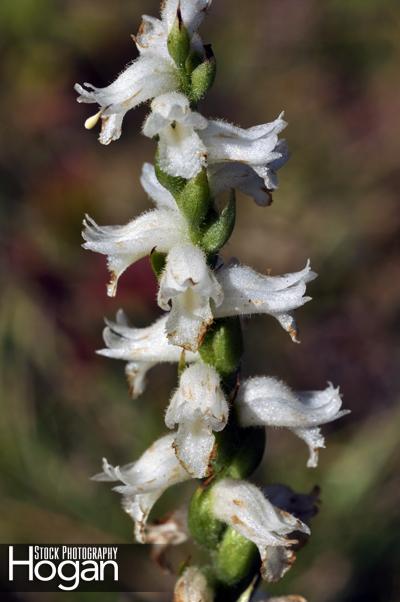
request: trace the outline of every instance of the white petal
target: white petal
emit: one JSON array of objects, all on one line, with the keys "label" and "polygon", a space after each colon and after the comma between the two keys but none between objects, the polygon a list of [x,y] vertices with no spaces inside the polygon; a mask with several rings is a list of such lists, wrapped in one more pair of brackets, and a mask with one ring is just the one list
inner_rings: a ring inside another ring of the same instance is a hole
[{"label": "white petal", "polygon": [[300,393],[295,393],[283,383],[274,378],[264,377],[250,378],[242,384],[237,397],[237,405],[240,423],[244,426],[262,425],[280,427],[287,427],[306,442],[310,450],[310,458],[307,466],[317,466],[317,449],[324,446],[324,439],[321,434],[318,426],[335,420],[347,414],[348,410],[341,410],[342,401],[338,389],[334,389],[331,383],[324,391],[311,391]]},{"label": "white petal", "polygon": [[247,315],[257,313],[266,313],[274,316],[295,340],[296,336],[296,325],[289,312],[300,307],[311,298],[304,296],[306,289],[306,284],[315,278],[316,274],[312,272],[308,261],[306,267],[298,272],[286,274],[282,276],[267,276],[258,273],[250,267],[238,265],[222,267],[216,274],[224,292],[223,303],[215,310],[215,317],[224,317],[236,315]]},{"label": "white petal", "polygon": [[204,253],[194,245],[187,244],[174,247],[168,255],[166,266],[161,278],[158,296],[158,304],[162,309],[167,310],[171,307],[171,311],[166,326],[168,339],[172,343],[191,351],[197,351],[208,326],[213,320],[211,301],[217,306],[222,302],[222,290],[212,271],[208,268]]},{"label": "white petal", "polygon": [[174,445],[177,456],[185,468],[193,477],[202,478],[207,475],[215,440],[212,431],[220,431],[226,426],[229,412],[229,407],[221,388],[219,375],[213,367],[201,363],[197,363],[185,369],[182,375],[178,388],[172,397],[171,401],[166,413],[165,422],[168,428],[173,428],[178,424],[178,431],[175,437]]},{"label": "white petal", "polygon": [[222,121],[212,120],[208,121],[208,127],[200,134],[207,147],[209,163],[219,163],[227,161],[232,162],[242,162],[252,165],[262,165],[278,158],[274,153],[278,140],[278,134],[286,127],[286,123],[280,115],[274,122],[269,123],[247,129],[243,129]]},{"label": "white petal", "polygon": [[217,163],[208,167],[208,173],[211,191],[214,196],[231,189],[234,188],[253,198],[259,206],[267,206],[271,204],[272,200],[271,194],[264,181],[250,166],[239,163]]},{"label": "white petal", "polygon": [[148,327],[140,328],[133,328],[129,326],[123,312],[118,310],[116,322],[106,320],[107,325],[103,332],[103,338],[107,348],[97,351],[98,354],[106,357],[123,360],[128,362],[125,370],[131,396],[134,400],[143,393],[146,385],[146,372],[158,363],[169,362],[179,362],[184,352],[184,362],[190,363],[198,359],[198,355],[190,352],[185,352],[180,348],[169,343],[165,332],[167,316],[162,317]]},{"label": "white petal", "polygon": [[163,20],[166,24],[168,31],[170,31],[176,19],[178,6],[180,9],[183,22],[190,33],[194,33],[200,25],[207,11],[211,5],[212,0],[165,0],[163,7],[162,14]]},{"label": "white petal", "polygon": [[154,166],[146,162],[143,166],[140,180],[143,188],[148,195],[154,202],[158,209],[164,209],[177,210],[176,202],[172,194],[160,184],[156,175],[155,172]]},{"label": "white petal", "polygon": [[146,522],[151,509],[158,499],[168,487],[189,479],[190,476],[177,459],[173,449],[173,435],[167,435],[158,440],[135,462],[124,467],[112,467],[104,458],[103,463],[103,473],[94,476],[93,479],[99,481],[122,481],[123,485],[113,489],[123,495],[123,506],[136,523],[136,536],[138,541],[142,541]]},{"label": "white petal", "polygon": [[220,378],[214,367],[198,362],[185,369],[181,376],[178,388],[173,395],[165,417],[165,421],[168,428],[173,428],[177,424],[186,423],[200,419],[213,431],[220,431],[226,426],[229,412],[229,406],[220,385]]},{"label": "white petal", "polygon": [[153,249],[162,252],[168,252],[172,246],[188,238],[187,226],[185,221],[178,211],[160,210],[159,209],[144,213],[124,226],[99,226],[87,215],[84,224],[85,228],[82,234],[85,241],[83,248],[107,255],[108,268],[111,274],[111,279],[108,289],[108,296],[115,296],[119,277],[130,265],[145,256],[150,254]]},{"label": "white petal", "polygon": [[[310,533],[309,527],[290,514],[274,507],[257,487],[245,481],[229,479],[223,479],[214,486],[212,492],[212,506],[215,517],[229,525],[243,536],[253,542],[258,547],[264,566],[264,575],[270,579],[279,570],[285,572],[282,566],[290,553],[285,553],[282,549],[294,544],[296,540],[286,537],[295,531]],[[272,552],[271,548],[278,548]]]},{"label": "white petal", "polygon": [[152,54],[159,57],[170,58],[167,47],[167,33],[165,25],[162,21],[154,17],[146,15],[143,15],[141,24],[138,33],[133,37],[137,47],[141,55],[148,55]]},{"label": "white petal", "polygon": [[103,111],[102,117],[103,129],[100,136],[100,140],[104,145],[119,138],[121,131],[122,120],[127,111],[152,98],[169,91],[177,89],[179,85],[177,71],[172,61],[154,55],[146,55],[140,57],[126,68],[111,85],[103,88],[97,88],[90,84],[84,83],[85,88],[78,84],[74,86],[79,95],[77,101],[83,103],[97,103]]},{"label": "white petal", "polygon": [[199,568],[193,566],[189,566],[184,571],[176,583],[174,591],[174,602],[213,602],[214,597],[206,578]]},{"label": "white petal", "polygon": [[186,422],[179,425],[177,434],[175,435],[174,446],[177,457],[182,465],[193,478],[203,478],[208,475],[209,467],[215,442],[215,438],[210,428],[204,425],[204,422],[200,418],[191,422]]},{"label": "white petal", "polygon": [[201,140],[195,130],[207,127],[207,120],[199,114],[191,111],[188,99],[182,94],[174,92],[157,97],[151,104],[152,111],[145,121],[143,128],[143,134],[151,138],[157,135],[159,136],[158,159],[161,169],[172,176],[190,179],[196,175],[206,163],[206,150]]},{"label": "white petal", "polygon": [[159,154],[158,156],[160,168],[165,172],[174,177],[181,177],[189,180],[195,177],[206,164],[206,149],[197,133],[190,127],[178,123],[174,126],[169,126],[161,132],[158,146]]}]

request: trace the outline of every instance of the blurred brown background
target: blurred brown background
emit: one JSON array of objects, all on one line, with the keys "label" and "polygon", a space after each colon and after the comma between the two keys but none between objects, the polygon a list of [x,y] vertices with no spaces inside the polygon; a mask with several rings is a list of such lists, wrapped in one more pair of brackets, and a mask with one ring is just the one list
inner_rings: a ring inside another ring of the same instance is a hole
[{"label": "blurred brown background", "polygon": [[[297,313],[302,335],[302,346],[295,346],[271,317],[258,317],[247,323],[244,372],[277,375],[296,388],[322,388],[328,379],[340,387],[351,416],[326,429],[327,445],[317,470],[306,469],[306,446],[285,431],[272,432],[258,482],[283,482],[305,492],[315,484],[322,486],[322,509],[312,525],[312,539],[284,580],[269,592],[303,594],[312,602],[399,602],[399,502],[399,404],[399,210],[400,4],[395,0],[214,0],[212,13],[201,28],[204,40],[213,44],[219,67],[218,81],[201,110],[207,115],[220,116],[246,127],[274,119],[283,108],[290,126],[285,131],[293,157],[280,174],[280,187],[271,208],[257,208],[249,198],[241,198],[236,232],[225,252],[263,271],[270,267],[273,274],[300,269],[309,256],[320,278],[309,287],[314,300]],[[94,110],[75,103],[74,82],[88,81],[100,86],[108,84],[137,53],[128,34],[136,32],[142,13],[158,14],[158,2],[151,0],[2,0],[0,5],[1,91],[1,134],[0,160],[3,282],[0,299],[1,406],[0,419],[0,537],[2,542],[130,542],[133,528],[109,487],[89,481],[104,454],[114,463],[134,460],[163,430],[163,411],[175,382],[175,367],[154,368],[146,394],[135,402],[129,400],[121,363],[97,357],[93,351],[101,346],[102,318],[122,306],[136,325],[146,325],[159,313],[155,301],[156,284],[146,259],[135,266],[122,278],[117,301],[105,297],[106,270],[104,258],[81,250],[81,218],[88,211],[101,223],[124,223],[149,205],[138,179],[142,163],[153,158],[154,144],[138,134],[146,108],[128,114],[121,141],[103,148],[82,123]],[[136,571],[147,571],[151,590],[161,577],[140,549]],[[177,489],[159,505],[161,510],[189,489]],[[72,600],[89,599],[91,594],[63,594]],[[24,599],[52,600],[58,596],[37,594]],[[95,595],[96,599],[118,600],[117,594]]]}]

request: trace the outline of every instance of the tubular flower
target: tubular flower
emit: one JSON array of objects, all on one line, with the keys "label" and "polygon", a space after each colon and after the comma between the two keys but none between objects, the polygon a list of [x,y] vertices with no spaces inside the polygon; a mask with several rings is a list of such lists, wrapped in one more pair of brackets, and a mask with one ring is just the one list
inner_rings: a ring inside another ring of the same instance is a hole
[{"label": "tubular flower", "polygon": [[213,451],[215,440],[213,431],[222,431],[227,423],[229,411],[228,404],[220,386],[220,377],[214,368],[202,363],[196,363],[185,370],[181,376],[179,386],[172,398],[166,413],[165,420],[166,426],[172,430],[178,424],[178,430],[175,436],[174,446],[177,457],[188,472],[195,478],[202,478],[206,476]]},{"label": "tubular flower", "polygon": [[135,462],[123,467],[114,467],[108,463],[106,459],[103,459],[103,472],[92,477],[93,480],[106,482],[121,481],[124,485],[113,487],[114,491],[122,494],[122,502],[124,510],[129,514],[135,523],[135,536],[140,543],[144,543],[146,531],[146,523],[151,510],[154,505],[168,487],[189,479],[190,476],[177,459],[173,449],[173,435],[167,435],[154,442],[152,446]]},{"label": "tubular flower", "polygon": [[213,322],[213,316],[211,305],[212,300],[216,306],[221,304],[223,297],[222,289],[213,273],[208,267],[204,253],[196,246],[190,244],[176,245],[168,255],[165,269],[161,277],[158,298],[158,303],[161,308],[170,312],[166,324],[167,337],[171,343],[193,352],[197,350],[205,334],[208,326]]},{"label": "tubular flower", "polygon": [[223,302],[217,307],[214,313],[215,317],[225,317],[237,315],[246,315],[258,313],[267,313],[276,318],[284,329],[289,333],[293,341],[298,342],[296,322],[291,314],[292,310],[297,309],[312,298],[304,296],[306,289],[306,284],[316,278],[316,274],[311,270],[309,260],[304,269],[300,271],[279,276],[268,276],[260,274],[249,267],[240,265],[224,266],[217,273],[217,278],[222,287],[224,294]]},{"label": "tubular flower", "polygon": [[159,136],[158,153],[158,161],[162,170],[174,177],[193,178],[202,168],[206,163],[206,150],[204,145],[196,131],[207,127],[207,120],[198,113],[191,111],[189,101],[184,95],[176,92],[172,92],[156,97],[151,106],[152,111],[145,121],[143,128],[143,134],[151,138]]},{"label": "tubular flower", "polygon": [[240,423],[244,426],[265,425],[263,426],[287,427],[308,445],[309,451],[308,467],[316,467],[318,463],[318,448],[325,448],[325,440],[321,433],[319,426],[333,421],[349,413],[349,410],[341,410],[342,402],[339,391],[330,384],[325,390],[319,391],[294,392],[286,385],[275,378],[267,377],[255,377],[247,380],[241,385],[237,399],[237,405]]},{"label": "tubular flower", "polygon": [[185,569],[183,573],[176,583],[174,591],[174,602],[213,602],[214,596],[205,576],[197,566],[190,566]]},{"label": "tubular flower", "polygon": [[297,538],[287,536],[298,530],[309,535],[310,531],[307,525],[292,515],[273,506],[260,490],[255,486],[245,481],[229,479],[223,479],[214,486],[212,492],[212,506],[215,517],[231,526],[237,532],[254,543],[259,550],[262,562],[261,574],[267,581],[276,581],[289,569],[295,558],[293,552],[288,548],[297,542]]},{"label": "tubular flower", "polygon": [[185,362],[189,363],[198,359],[198,355],[190,352],[183,352],[181,348],[170,344],[167,339],[165,329],[167,317],[163,316],[154,322],[151,326],[143,328],[133,328],[129,326],[124,311],[118,310],[115,322],[106,320],[106,326],[103,332],[103,338],[107,347],[96,352],[106,357],[127,361],[126,371],[131,395],[134,399],[143,393],[146,383],[145,379],[147,371],[158,363],[170,362],[172,363],[179,362],[183,353]]},{"label": "tubular flower", "polygon": [[204,0],[180,2],[176,1],[166,1],[162,14],[162,20],[145,15],[138,32],[134,39],[140,55],[122,72],[112,84],[103,88],[96,87],[89,83],[83,85],[75,84],[75,89],[78,93],[78,102],[99,105],[100,109],[94,116],[86,120],[85,127],[90,130],[101,119],[102,125],[99,141],[103,144],[107,144],[120,138],[123,119],[126,113],[142,103],[168,92],[178,90],[180,83],[178,69],[168,51],[167,42],[169,33],[177,16],[178,8],[180,3],[180,15],[191,36],[191,44],[193,48],[201,51],[203,47],[200,37],[194,32],[200,24],[206,10],[211,3]]},{"label": "tubular flower", "polygon": [[288,153],[286,143],[278,140],[278,135],[287,126],[282,112],[275,121],[245,129],[240,128],[220,120],[209,120],[208,127],[199,134],[207,149],[208,167],[212,189],[216,192],[221,192],[230,188],[237,188],[246,194],[252,196],[259,205],[268,205],[271,201],[271,192],[278,187],[276,171],[288,161]]},{"label": "tubular flower", "polygon": [[84,248],[107,256],[107,263],[111,276],[107,289],[108,295],[112,297],[116,295],[118,281],[123,272],[132,264],[156,250],[160,252],[168,252],[173,246],[189,239],[188,229],[186,221],[177,210],[161,209],[156,209],[142,214],[124,226],[100,226],[91,218],[87,215],[84,221],[84,228],[82,235],[85,241]]}]

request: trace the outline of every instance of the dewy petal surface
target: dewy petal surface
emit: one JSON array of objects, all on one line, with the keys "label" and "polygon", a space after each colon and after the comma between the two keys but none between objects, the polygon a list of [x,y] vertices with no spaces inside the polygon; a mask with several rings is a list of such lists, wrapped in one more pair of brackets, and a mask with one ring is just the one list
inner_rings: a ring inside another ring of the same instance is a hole
[{"label": "dewy petal surface", "polygon": [[295,321],[290,312],[298,308],[312,298],[305,296],[306,284],[314,279],[316,275],[311,269],[308,261],[305,268],[298,272],[286,274],[282,276],[269,276],[260,274],[248,266],[237,265],[229,266],[223,266],[216,274],[218,280],[222,287],[224,294],[224,300],[215,311],[215,317],[225,317],[237,315],[249,315],[257,313],[266,313],[276,318],[290,335],[293,340],[297,340],[297,329]]},{"label": "dewy petal surface", "polygon": [[326,390],[295,393],[286,385],[277,379],[269,377],[257,377],[246,380],[241,386],[236,400],[240,423],[244,426],[252,426],[259,425],[281,427],[286,427],[306,442],[309,448],[310,454],[307,466],[316,467],[318,458],[317,449],[324,447],[324,439],[320,431],[319,426],[333,421],[347,414],[349,410],[341,410],[342,402],[339,391],[329,384]]},{"label": "dewy petal surface", "polygon": [[124,484],[113,488],[123,495],[123,507],[135,522],[135,533],[138,541],[143,542],[147,519],[153,506],[168,487],[189,479],[190,476],[177,459],[173,449],[173,435],[167,435],[157,440],[135,463],[122,467],[111,465],[103,458],[103,472],[94,476],[92,480],[103,481],[120,481]]},{"label": "dewy petal surface", "polygon": [[168,340],[173,344],[193,352],[197,351],[208,327],[213,321],[211,301],[217,306],[221,304],[223,297],[222,289],[213,273],[208,267],[204,253],[197,247],[191,244],[185,244],[174,247],[168,255],[165,269],[160,280],[158,299],[159,306],[166,311],[170,310],[166,326]]},{"label": "dewy petal surface", "polygon": [[274,507],[257,487],[245,481],[229,479],[223,479],[214,486],[212,492],[212,507],[215,517],[229,525],[244,537],[250,540],[258,547],[263,564],[262,573],[267,580],[274,581],[281,577],[290,567],[294,560],[293,552],[286,549],[298,540],[286,537],[295,531],[300,531],[307,534],[311,533],[308,526],[290,514]]},{"label": "dewy petal surface", "polygon": [[181,376],[179,386],[173,395],[165,416],[166,427],[173,429],[178,424],[178,431],[175,437],[174,446],[178,458],[186,469],[194,477],[203,479],[207,474],[215,441],[213,431],[220,431],[226,426],[229,412],[228,404],[220,385],[220,378],[215,369],[211,366],[199,362],[185,369]]},{"label": "dewy petal surface", "polygon": [[98,226],[91,217],[86,216],[82,235],[85,241],[83,248],[106,255],[108,268],[111,274],[111,280],[108,286],[108,296],[115,296],[119,277],[131,264],[148,255],[154,250],[161,252],[167,252],[175,245],[189,239],[186,222],[179,212],[165,209],[155,209],[139,216],[124,226]]}]

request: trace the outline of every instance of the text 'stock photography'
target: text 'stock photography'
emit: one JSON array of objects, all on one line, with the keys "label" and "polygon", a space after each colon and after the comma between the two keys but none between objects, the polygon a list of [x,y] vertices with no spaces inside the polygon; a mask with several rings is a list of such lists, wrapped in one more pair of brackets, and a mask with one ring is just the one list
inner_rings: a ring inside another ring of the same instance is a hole
[{"label": "text 'stock photography'", "polygon": [[[150,109],[141,131],[156,144],[155,161],[142,165],[141,184],[154,206],[123,226],[100,226],[91,215],[84,218],[84,248],[105,255],[109,271],[108,296],[116,297],[119,279],[132,264],[148,256],[158,283],[157,303],[164,312],[154,323],[142,328],[131,326],[122,309],[113,321],[107,321],[101,355],[124,361],[130,391],[134,400],[144,392],[149,371],[160,362],[176,363],[178,383],[164,412],[166,431],[137,459],[125,466],[115,466],[104,458],[101,472],[92,479],[109,483],[122,498],[122,505],[133,521],[136,542],[161,545],[166,555],[169,548],[194,539],[193,556],[184,559],[178,570],[174,594],[175,602],[250,601],[263,580],[267,585],[282,579],[311,535],[311,520],[318,510],[319,492],[295,493],[288,485],[254,484],[249,479],[264,457],[267,427],[286,428],[305,443],[308,469],[318,466],[318,451],[326,446],[321,427],[346,415],[338,387],[328,382],[323,390],[298,391],[271,375],[243,378],[240,371],[243,352],[242,319],[255,314],[267,314],[276,320],[294,343],[300,342],[294,312],[310,300],[309,289],[316,277],[309,260],[293,266],[294,271],[276,277],[222,256],[222,250],[231,237],[236,221],[236,190],[251,198],[261,209],[270,205],[278,183],[278,173],[290,156],[282,133],[286,127],[283,111],[272,121],[245,128],[203,114],[200,104],[216,78],[216,61],[210,44],[204,44],[198,29],[211,9],[211,0],[164,0],[160,19],[145,15],[134,40],[140,55],[108,86],[100,89],[89,83],[75,85],[79,102],[96,105],[96,113],[85,120],[86,129],[100,128],[99,141],[106,146],[121,137],[125,112],[147,102]],[[198,480],[188,508],[178,504],[165,520],[150,519],[152,509],[167,489],[188,480]]]}]

